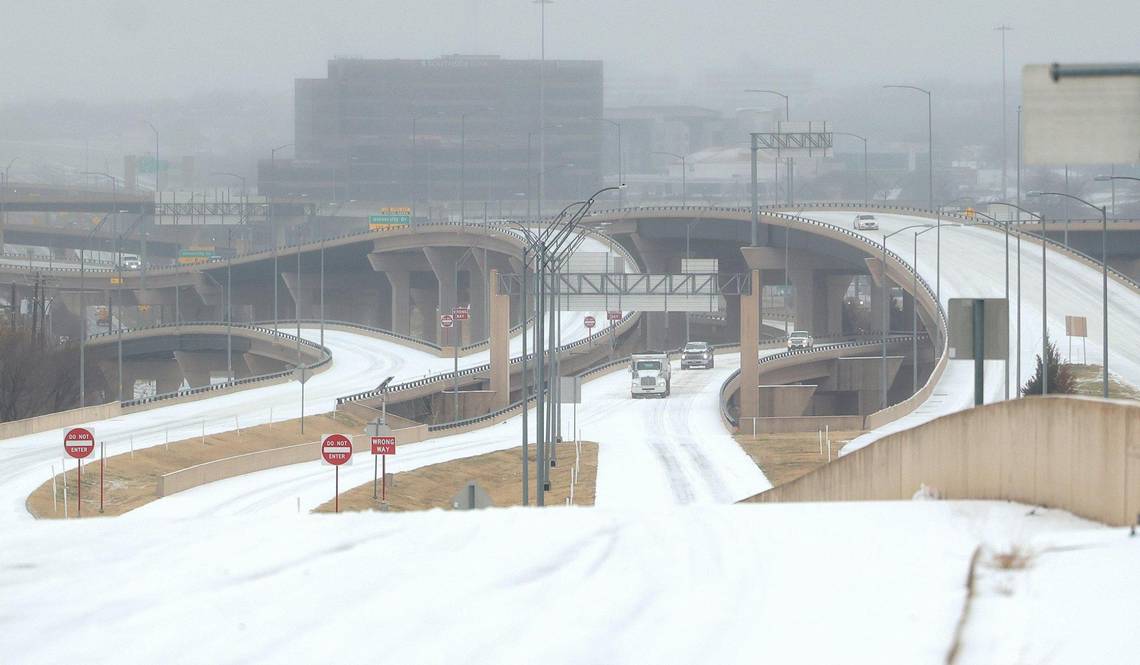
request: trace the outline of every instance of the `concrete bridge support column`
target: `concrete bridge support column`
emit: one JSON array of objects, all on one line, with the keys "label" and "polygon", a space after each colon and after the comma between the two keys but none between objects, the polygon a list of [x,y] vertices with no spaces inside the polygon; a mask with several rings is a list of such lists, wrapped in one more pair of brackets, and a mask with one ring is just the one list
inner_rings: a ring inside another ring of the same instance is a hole
[{"label": "concrete bridge support column", "polygon": [[790,269],[788,273],[788,279],[794,289],[795,309],[795,319],[794,330],[807,330],[819,336],[821,330],[816,326],[815,307],[816,276],[814,269]]},{"label": "concrete bridge support column", "polygon": [[387,278],[391,288],[390,327],[395,332],[406,335],[411,333],[411,308],[412,304],[411,287],[411,273],[407,271],[390,271],[384,273]]},{"label": "concrete bridge support column", "polygon": [[[175,351],[174,355],[183,376],[191,387],[200,387],[210,385],[212,376],[224,378],[227,368],[226,355],[224,351]],[[235,351],[232,355],[231,363],[235,380],[251,376],[250,370],[244,359],[244,354]]]},{"label": "concrete bridge support column", "polygon": [[411,288],[412,302],[411,315],[414,320],[411,327],[411,334],[418,338],[439,343],[442,338],[437,312],[438,300],[437,289],[433,288]]},{"label": "concrete bridge support column", "polygon": [[844,298],[853,280],[853,275],[833,274],[826,277],[826,290],[824,308],[826,325],[824,333],[829,336],[839,336],[843,334],[843,318]]},{"label": "concrete bridge support column", "polygon": [[[282,272],[282,278],[288,292],[294,303],[293,316],[302,319],[314,319],[320,317],[319,304],[319,275],[303,273],[300,276],[300,286],[298,290],[298,272]],[[288,316],[283,313],[282,318]]]},{"label": "concrete bridge support column", "polygon": [[424,247],[423,252],[428,261],[437,280],[438,286],[438,310],[440,314],[450,313],[457,303],[456,273],[463,250],[451,248]]},{"label": "concrete bridge support column", "polygon": [[488,273],[490,283],[487,287],[490,293],[490,388],[494,393],[492,409],[504,408],[510,404],[509,342],[510,338],[510,299],[509,294],[499,292],[497,287],[499,282],[497,270],[493,269]]},{"label": "concrete bridge support column", "polygon": [[741,430],[745,427],[744,418],[759,417],[759,341],[761,286],[759,270],[751,270],[751,293],[740,297],[740,370],[739,413],[741,420]]}]

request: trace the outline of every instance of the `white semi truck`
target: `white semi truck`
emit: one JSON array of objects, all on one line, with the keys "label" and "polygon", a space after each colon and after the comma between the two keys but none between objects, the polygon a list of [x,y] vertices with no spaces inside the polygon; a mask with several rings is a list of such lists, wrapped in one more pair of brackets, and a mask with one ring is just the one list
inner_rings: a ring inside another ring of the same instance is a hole
[{"label": "white semi truck", "polygon": [[648,396],[667,397],[670,393],[670,381],[671,377],[669,356],[667,352],[653,351],[646,351],[632,355],[630,368],[631,374],[631,397],[636,398]]}]

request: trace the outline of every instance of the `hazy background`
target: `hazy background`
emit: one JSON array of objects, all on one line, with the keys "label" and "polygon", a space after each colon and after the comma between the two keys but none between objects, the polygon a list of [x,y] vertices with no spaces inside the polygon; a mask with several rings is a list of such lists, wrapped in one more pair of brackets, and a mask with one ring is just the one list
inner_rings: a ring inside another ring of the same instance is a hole
[{"label": "hazy background", "polygon": [[[269,147],[292,140],[292,87],[295,77],[323,77],[330,57],[429,58],[448,53],[492,53],[515,59],[539,56],[539,6],[528,0],[340,0],[334,1],[4,0],[4,37],[0,43],[0,161],[21,156],[14,172],[31,179],[54,162],[83,160],[90,168],[118,163],[122,154],[147,150],[154,140],[143,118],[158,126],[166,154],[210,154],[214,166],[252,174],[255,159],[265,157]],[[1007,22],[1010,143],[1022,63],[1140,60],[1140,3],[1130,0],[1055,1],[896,0],[765,2],[754,0],[559,0],[547,6],[547,57],[605,60],[607,107],[641,104],[695,104],[727,112],[739,106],[771,106],[780,100],[741,92],[744,87],[771,87],[790,93],[792,119],[831,120],[836,130],[864,133],[876,141],[925,140],[926,120],[921,95],[880,89],[883,83],[911,83],[935,90],[936,150],[976,143],[991,145],[1000,138],[1000,35],[992,28]]]},{"label": "hazy background", "polygon": [[[497,53],[507,57],[538,57],[539,7],[528,0],[327,0],[323,2],[291,0],[99,0],[4,0],[5,35],[0,44],[0,80],[5,100],[76,98],[104,102],[182,95],[209,90],[289,91],[293,77],[322,75],[326,58],[336,55],[423,58],[451,52]],[[1038,0],[894,0],[765,2],[754,0],[560,0],[547,6],[547,52],[552,58],[603,58],[612,67],[698,78],[707,67],[774,67],[812,70],[820,85],[868,83],[900,78],[988,83],[998,79],[999,38],[991,28],[1005,21],[1016,28],[1009,36],[1011,72],[1027,62],[1114,59],[1137,53],[1140,4],[1129,0],[1042,1]]]}]

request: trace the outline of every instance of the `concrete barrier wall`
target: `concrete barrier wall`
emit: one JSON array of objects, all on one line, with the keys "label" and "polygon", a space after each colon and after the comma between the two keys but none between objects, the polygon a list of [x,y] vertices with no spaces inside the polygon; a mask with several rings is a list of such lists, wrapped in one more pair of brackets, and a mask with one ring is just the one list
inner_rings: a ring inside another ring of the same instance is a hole
[{"label": "concrete barrier wall", "polygon": [[863,417],[858,415],[836,415],[829,416],[763,417],[742,419],[737,433],[753,435],[775,433],[812,433],[827,427],[834,431],[853,431],[863,429]]},{"label": "concrete barrier wall", "polygon": [[[243,454],[200,464],[160,476],[156,492],[159,498],[212,482],[277,467],[306,462],[315,462],[320,459],[320,441],[305,443]],[[424,424],[416,426],[394,430],[398,445],[419,442],[427,438],[427,428]],[[370,455],[370,440],[363,434],[351,436],[354,455]]]},{"label": "concrete barrier wall", "polygon": [[0,423],[0,439],[12,438],[81,424],[115,417],[122,413],[118,401],[104,404],[57,412],[20,420]]},{"label": "concrete barrier wall", "polygon": [[1140,402],[1073,397],[1050,396],[1012,400],[961,411],[905,431],[892,434],[796,480],[763,493],[752,500],[763,502],[873,500],[907,500],[924,484],[948,499],[1008,500],[1063,509],[1083,517],[1118,526],[1134,523],[1140,510]]}]

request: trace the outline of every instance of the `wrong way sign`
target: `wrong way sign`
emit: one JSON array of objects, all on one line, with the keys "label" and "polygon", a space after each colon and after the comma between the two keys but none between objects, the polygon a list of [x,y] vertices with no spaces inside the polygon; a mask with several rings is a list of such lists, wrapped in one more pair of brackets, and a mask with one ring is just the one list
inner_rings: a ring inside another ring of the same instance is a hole
[{"label": "wrong way sign", "polygon": [[375,436],[371,438],[371,450],[373,455],[396,455],[396,436]]},{"label": "wrong way sign", "polygon": [[77,459],[85,458],[93,452],[95,445],[95,440],[93,434],[89,429],[78,427],[70,430],[65,434],[64,441],[65,452],[71,457]]},{"label": "wrong way sign", "polygon": [[607,311],[607,317],[608,321],[620,321],[622,318],[622,311]]},{"label": "wrong way sign", "polygon": [[324,436],[322,440],[321,449],[322,458],[326,463],[337,466],[344,464],[349,462],[352,456],[352,444],[350,439],[346,436],[342,434],[330,434]]}]

